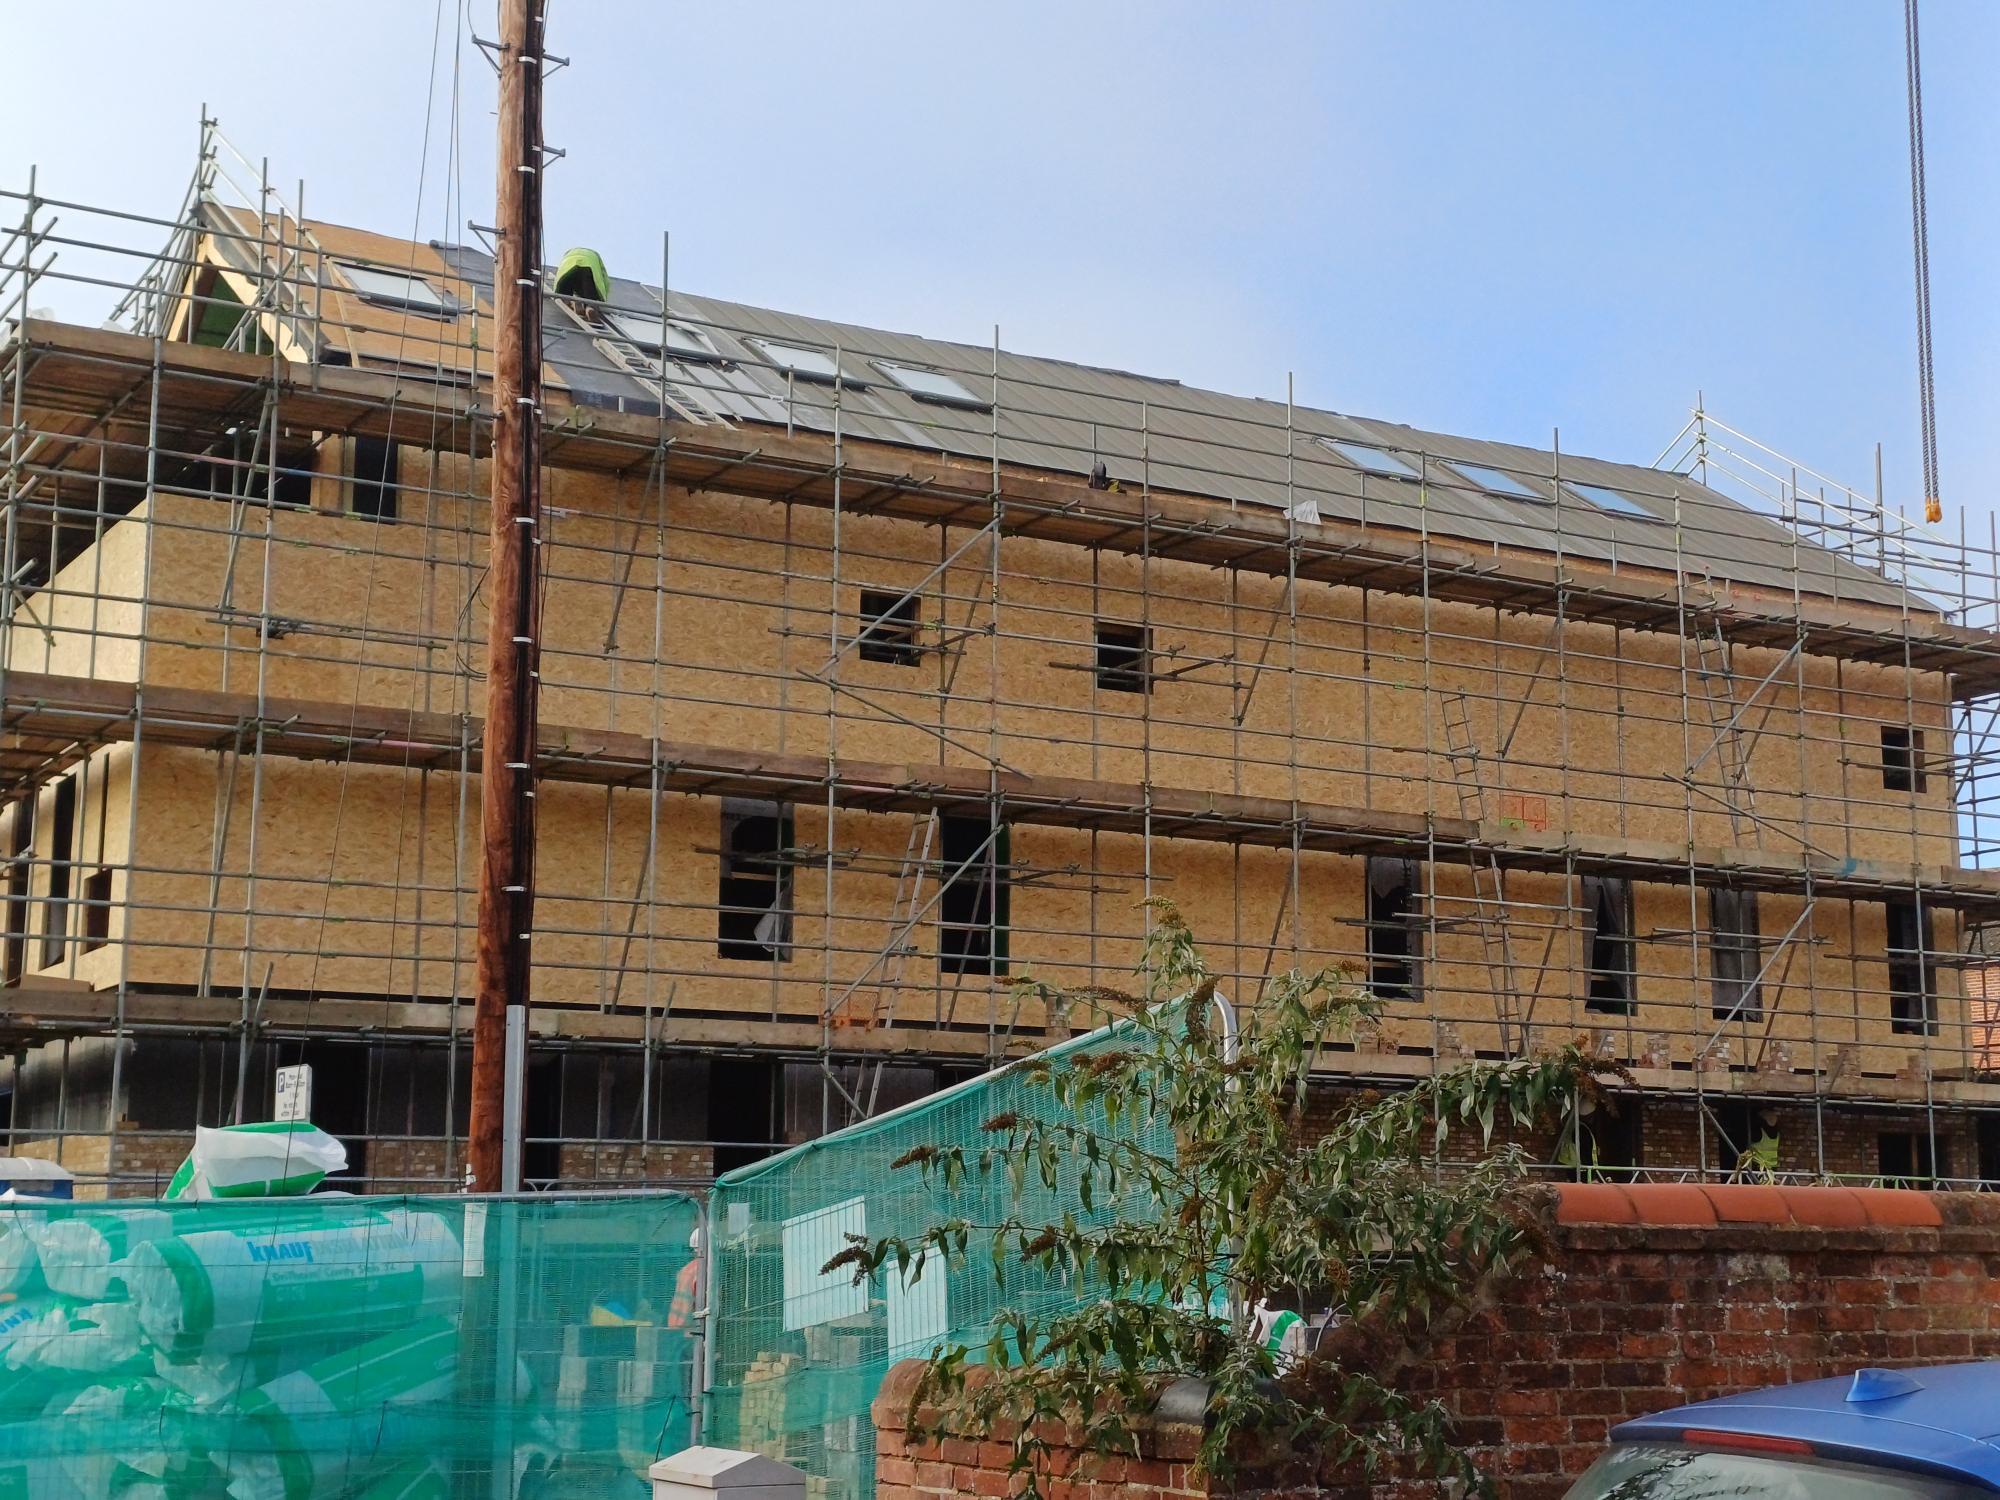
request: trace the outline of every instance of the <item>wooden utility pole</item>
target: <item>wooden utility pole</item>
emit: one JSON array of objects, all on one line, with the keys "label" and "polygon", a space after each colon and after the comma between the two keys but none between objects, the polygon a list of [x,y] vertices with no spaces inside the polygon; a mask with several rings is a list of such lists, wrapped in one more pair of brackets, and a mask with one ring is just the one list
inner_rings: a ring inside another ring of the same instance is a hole
[{"label": "wooden utility pole", "polygon": [[468,1164],[472,1191],[517,1190],[533,924],[536,763],[540,604],[539,552],[542,307],[543,27],[540,0],[500,0],[499,84],[490,552],[485,588],[489,609],[485,722],[482,749],[482,824],[476,932],[476,977]]}]

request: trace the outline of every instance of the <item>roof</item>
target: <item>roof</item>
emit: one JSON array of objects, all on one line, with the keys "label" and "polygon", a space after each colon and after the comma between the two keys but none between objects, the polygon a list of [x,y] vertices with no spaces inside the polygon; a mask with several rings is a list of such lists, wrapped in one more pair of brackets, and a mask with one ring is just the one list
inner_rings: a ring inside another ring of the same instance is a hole
[{"label": "roof", "polygon": [[[1301,526],[1346,521],[1476,545],[1770,589],[1894,607],[1932,608],[1897,584],[1686,475],[1661,469],[1418,429],[1392,422],[1201,389],[1160,378],[722,301],[613,276],[602,308],[547,294],[544,366],[576,401],[656,415],[664,394],[670,413],[692,422],[830,431],[836,418],[843,436],[1075,476],[1102,465],[1107,481],[1296,515]],[[354,329],[343,357],[418,373],[413,364],[440,360],[448,378],[463,378],[473,342],[470,331],[374,306],[349,290],[337,322]],[[358,259],[440,278],[447,302],[459,304],[468,289],[490,304],[493,264],[485,250],[440,242],[415,245],[333,225],[308,223],[310,234]],[[662,360],[597,315],[602,310],[677,325],[677,349]],[[1345,442],[1388,455],[1415,473],[1374,473],[1332,445]],[[1592,501],[1581,486],[1614,490],[1627,514]],[[839,388],[794,364],[812,363],[820,373],[838,368]],[[782,343],[815,352],[809,361],[773,347]]]},{"label": "roof", "polygon": [[1680,1441],[1686,1429],[1802,1439],[1827,1457],[1853,1456],[1875,1462],[1947,1472],[2000,1490],[2000,1361],[1903,1371],[1917,1389],[1876,1399],[1853,1400],[1857,1384],[1853,1376],[1775,1387],[1693,1404],[1625,1423],[1611,1433],[1615,1442]]},{"label": "roof", "polygon": [[[1184,386],[1177,381],[895,332],[688,294],[613,275],[608,307],[684,324],[712,344],[718,359],[665,362],[668,401],[694,419],[832,427],[832,388],[788,375],[754,339],[797,344],[839,359],[841,431],[847,436],[988,460],[998,447],[1002,463],[1083,475],[1102,462],[1110,480],[1282,511],[1310,502],[1301,518],[1357,521],[1471,542],[1672,573],[1679,569],[1736,583],[1789,591],[1796,573],[1804,591],[1894,606],[1909,602],[1900,586],[1794,534],[1781,523],[1682,473],[1418,429],[1407,425]],[[630,410],[657,411],[661,380],[637,376],[553,295],[545,317],[547,357],[574,397]],[[886,363],[945,373],[988,406],[952,403],[901,389]],[[1427,482],[1366,472],[1325,444],[1344,440],[1402,456]],[[469,283],[490,289],[493,263],[483,250],[434,242],[431,247]],[[1572,488],[1609,486],[1656,520],[1604,510]],[[1491,468],[1537,498],[1512,498],[1453,464]]]}]

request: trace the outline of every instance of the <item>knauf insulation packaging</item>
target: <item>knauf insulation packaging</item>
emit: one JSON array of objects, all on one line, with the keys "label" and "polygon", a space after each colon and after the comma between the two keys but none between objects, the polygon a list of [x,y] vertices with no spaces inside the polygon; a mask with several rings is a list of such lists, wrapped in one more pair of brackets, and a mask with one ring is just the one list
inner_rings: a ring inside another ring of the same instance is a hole
[{"label": "knauf insulation packaging", "polygon": [[310,1193],[327,1175],[343,1170],[347,1164],[346,1150],[339,1141],[306,1122],[279,1122],[215,1128],[197,1127],[194,1149],[170,1181],[164,1195],[168,1200],[292,1196]]},{"label": "knauf insulation packaging", "polygon": [[379,1457],[388,1450],[421,1459],[431,1438],[420,1407],[447,1399],[456,1387],[458,1331],[449,1319],[427,1320],[404,1333],[387,1335],[273,1379],[247,1396],[237,1408],[235,1441],[220,1454],[236,1500],[305,1500],[316,1493],[338,1493],[380,1467]]},{"label": "knauf insulation packaging", "polygon": [[281,1198],[211,1197],[162,1203],[0,1204],[0,1279],[9,1247],[32,1266],[0,1289],[0,1500],[446,1500],[508,1492],[524,1499],[645,1496],[645,1464],[689,1442],[692,1339],[667,1323],[698,1211],[683,1194],[511,1201],[318,1195]]},{"label": "knauf insulation packaging", "polygon": [[204,1230],[142,1244],[133,1254],[125,1277],[140,1322],[154,1347],[175,1360],[233,1354],[408,1325],[424,1317],[456,1308],[463,1251],[453,1231],[437,1215],[399,1210],[380,1220],[274,1230]]}]

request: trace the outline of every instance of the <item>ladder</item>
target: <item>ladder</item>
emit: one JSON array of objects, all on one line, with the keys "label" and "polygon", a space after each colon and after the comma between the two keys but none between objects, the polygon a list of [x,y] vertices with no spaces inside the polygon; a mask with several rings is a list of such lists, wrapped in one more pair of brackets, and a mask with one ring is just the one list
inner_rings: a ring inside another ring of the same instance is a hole
[{"label": "ladder", "polygon": [[895,1024],[904,974],[916,949],[917,918],[924,908],[924,888],[937,836],[938,820],[934,811],[925,813],[912,822],[895,890],[888,926],[889,939],[877,963],[871,994],[857,990],[831,1019],[835,1026],[885,1028]]},{"label": "ladder", "polygon": [[1707,709],[1709,727],[1714,737],[1711,752],[1716,760],[1721,797],[1729,813],[1733,833],[1739,841],[1747,837],[1753,845],[1759,841],[1760,826],[1755,811],[1754,784],[1750,775],[1748,743],[1741,727],[1729,646],[1722,633],[1719,621],[1712,617],[1699,623],[1691,633],[1695,644],[1697,685]]},{"label": "ladder", "polygon": [[[1512,1055],[1525,1055],[1528,1049],[1527,1025],[1521,1009],[1509,932],[1509,919],[1503,872],[1494,851],[1474,849],[1469,862],[1473,889],[1471,921],[1478,930],[1492,991],[1503,1050]],[[1441,711],[1447,759],[1456,785],[1461,817],[1477,825],[1484,821],[1485,810],[1481,760],[1466,693],[1442,694]]]}]

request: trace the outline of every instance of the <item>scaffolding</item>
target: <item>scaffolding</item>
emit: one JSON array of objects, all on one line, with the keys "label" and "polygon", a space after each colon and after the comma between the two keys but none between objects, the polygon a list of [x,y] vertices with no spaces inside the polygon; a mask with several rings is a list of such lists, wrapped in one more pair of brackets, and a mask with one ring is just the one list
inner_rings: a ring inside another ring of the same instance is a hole
[{"label": "scaffolding", "polygon": [[[790,1082],[744,1151],[846,1124],[940,1082],[1067,1035],[1069,1022],[1008,977],[1124,989],[1155,895],[1183,904],[1226,985],[1248,1004],[1275,969],[1343,962],[1391,999],[1382,1024],[1324,1059],[1329,1088],[1391,1084],[1578,1034],[1630,1065],[1646,1102],[1646,1172],[1730,1173],[1750,1120],[1784,1119],[1787,1173],[1881,1176],[1856,1132],[1909,1137],[1911,1173],[1971,1181],[2000,1100],[1987,1012],[1961,997],[1960,971],[2000,903],[1991,772],[2000,684],[2000,537],[1946,536],[1695,411],[1655,465],[1644,562],[1577,549],[1559,502],[1536,552],[1433,528],[1466,502],[1463,458],[1399,448],[1405,478],[1355,474],[1287,393],[1193,451],[1176,434],[1211,412],[1203,395],[1163,381],[1120,422],[1068,422],[1057,387],[993,345],[911,366],[951,390],[902,441],[857,418],[850,351],[731,322],[664,284],[653,334],[550,294],[574,344],[552,339],[542,804],[551,850],[536,937],[543,1177],[570,1185],[705,1178],[719,1143],[685,1117],[687,1060],[779,1059]],[[161,219],[16,190],[0,256],[0,770],[6,864],[5,1030],[16,1055],[10,1150],[112,1149],[166,1057],[204,1124],[255,1108],[269,1067],[334,1041],[359,1047],[370,1183],[411,1189],[454,1181],[462,1106],[484,516],[482,284],[467,254],[314,223],[204,120],[200,164],[178,213]],[[1785,589],[1717,577],[1708,542],[1749,509],[1782,529]],[[606,401],[589,390],[582,361],[608,362],[651,399]],[[1578,464],[1553,443],[1528,480],[1562,497]],[[139,1153],[85,1168],[127,1187],[162,1170]],[[1019,463],[1024,431],[1063,462]],[[168,1168],[186,1130],[158,1131]]]}]

